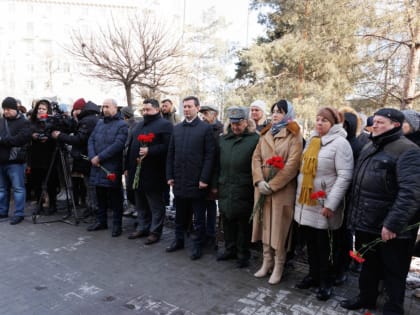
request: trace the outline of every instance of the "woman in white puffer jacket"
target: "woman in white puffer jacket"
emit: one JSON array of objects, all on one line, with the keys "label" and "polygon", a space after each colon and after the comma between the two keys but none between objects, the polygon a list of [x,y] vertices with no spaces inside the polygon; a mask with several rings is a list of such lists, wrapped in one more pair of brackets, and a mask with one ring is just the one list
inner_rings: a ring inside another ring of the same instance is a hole
[{"label": "woman in white puffer jacket", "polygon": [[[351,182],[353,169],[353,155],[351,147],[346,138],[346,132],[343,128],[339,114],[336,110],[330,107],[324,107],[319,110],[316,117],[316,126],[307,143],[302,157],[301,170],[299,175],[294,218],[301,228],[306,241],[308,252],[309,274],[295,286],[301,289],[306,289],[312,286],[320,286],[316,297],[320,300],[328,300],[332,293],[332,264],[334,252],[334,231],[339,229],[343,221],[344,199],[347,190]],[[313,199],[313,194],[322,190],[326,193],[326,198]]]}]

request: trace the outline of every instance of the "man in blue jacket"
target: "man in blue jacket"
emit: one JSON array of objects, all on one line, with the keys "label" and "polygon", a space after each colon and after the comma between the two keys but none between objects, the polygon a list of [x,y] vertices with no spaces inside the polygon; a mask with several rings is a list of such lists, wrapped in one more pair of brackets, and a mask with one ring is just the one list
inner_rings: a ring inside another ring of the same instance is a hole
[{"label": "man in blue jacket", "polygon": [[20,223],[24,218],[24,208],[26,197],[26,192],[24,183],[24,179],[26,156],[26,149],[25,145],[29,142],[31,135],[29,123],[19,111],[16,100],[12,97],[7,97],[2,101],[3,114],[4,118],[0,118],[0,219],[4,219],[8,217],[10,198],[10,188],[13,188],[15,208],[15,213],[9,223],[13,225]]},{"label": "man in blue jacket", "polygon": [[175,239],[165,251],[172,252],[184,248],[184,238],[185,226],[188,209],[193,209],[196,234],[194,238],[192,252],[190,258],[195,261],[200,258],[203,252],[201,252],[206,233],[205,220],[207,190],[209,185],[214,161],[215,147],[215,142],[211,126],[199,119],[198,114],[200,107],[198,97],[190,96],[183,99],[184,121],[175,126],[170,142],[168,151],[166,177],[170,186],[172,186],[176,201],[176,220]]},{"label": "man in blue jacket", "polygon": [[88,155],[92,165],[90,176],[90,183],[96,187],[96,193],[98,204],[98,209],[96,221],[86,229],[89,231],[95,231],[103,229],[107,229],[107,209],[113,209],[113,220],[112,237],[117,237],[121,235],[122,231],[122,220],[123,198],[121,177],[123,165],[123,152],[129,128],[118,111],[117,102],[113,99],[107,99],[103,101],[102,109],[104,118],[98,121],[88,141]]}]

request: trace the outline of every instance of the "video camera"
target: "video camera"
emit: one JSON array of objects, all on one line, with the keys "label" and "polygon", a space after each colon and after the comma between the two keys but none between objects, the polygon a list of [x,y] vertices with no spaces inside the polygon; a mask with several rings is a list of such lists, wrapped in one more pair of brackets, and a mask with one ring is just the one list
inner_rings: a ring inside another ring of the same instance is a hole
[{"label": "video camera", "polygon": [[66,133],[70,133],[74,131],[74,124],[71,118],[64,114],[64,113],[60,108],[57,102],[51,102],[52,111],[51,115],[46,114],[42,116],[38,119],[43,132],[38,135],[38,138],[45,138],[50,136],[51,132],[56,130],[62,132]]}]

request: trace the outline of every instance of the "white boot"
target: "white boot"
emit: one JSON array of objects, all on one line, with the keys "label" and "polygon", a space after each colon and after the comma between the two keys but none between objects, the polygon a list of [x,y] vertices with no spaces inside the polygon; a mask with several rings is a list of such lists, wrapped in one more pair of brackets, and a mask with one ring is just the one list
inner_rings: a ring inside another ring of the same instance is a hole
[{"label": "white boot", "polygon": [[274,264],[273,257],[273,250],[270,245],[263,244],[263,262],[261,267],[254,275],[255,277],[260,278],[265,277],[270,271],[271,273]]},{"label": "white boot", "polygon": [[280,282],[284,268],[284,265],[286,256],[286,252],[283,250],[281,254],[279,251],[275,251],[274,264],[274,269],[269,279],[268,283],[271,284],[277,284]]}]

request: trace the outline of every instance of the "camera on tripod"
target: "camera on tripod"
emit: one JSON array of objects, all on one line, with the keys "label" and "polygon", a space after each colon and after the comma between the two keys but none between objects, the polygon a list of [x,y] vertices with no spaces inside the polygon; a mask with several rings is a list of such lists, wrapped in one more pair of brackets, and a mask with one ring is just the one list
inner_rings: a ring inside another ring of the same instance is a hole
[{"label": "camera on tripod", "polygon": [[51,132],[56,130],[62,132],[67,133],[71,133],[74,129],[74,125],[70,117],[64,114],[64,113],[59,107],[57,102],[51,102],[52,112],[50,115],[46,114],[39,117],[39,121],[42,128],[42,133],[39,132],[38,139],[49,138],[51,134]]}]

